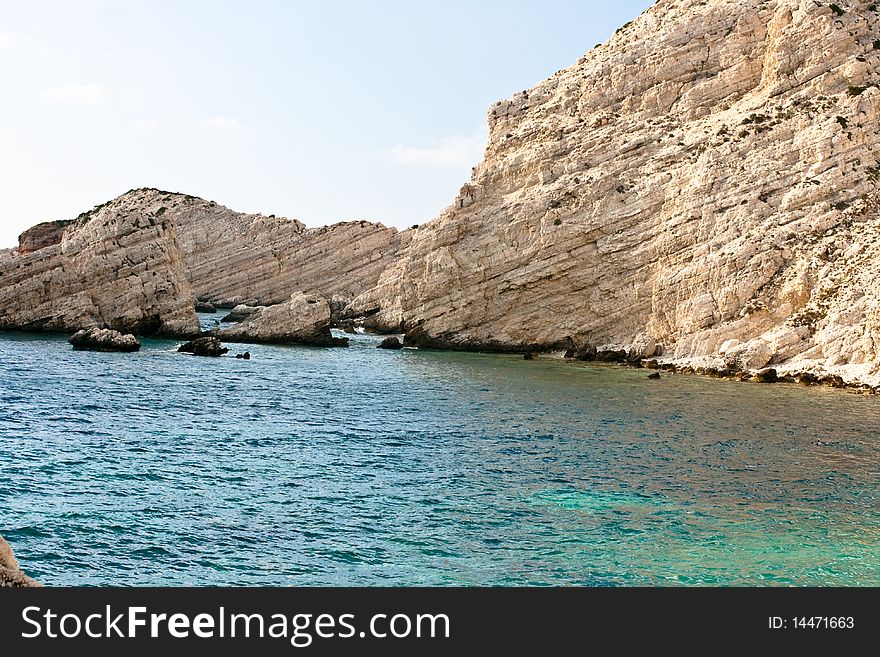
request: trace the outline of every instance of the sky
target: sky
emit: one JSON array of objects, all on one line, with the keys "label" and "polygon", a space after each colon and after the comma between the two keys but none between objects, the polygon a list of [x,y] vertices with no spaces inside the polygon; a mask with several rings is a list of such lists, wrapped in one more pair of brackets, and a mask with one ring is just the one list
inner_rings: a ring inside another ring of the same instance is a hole
[{"label": "sky", "polygon": [[460,1],[236,0],[88,0],[42,1],[0,0],[0,247],[14,246],[21,231],[40,221],[71,218],[130,189],[149,186],[204,197],[236,210],[294,217],[312,226],[362,218],[403,228],[430,220],[449,204],[482,155],[486,138],[486,112],[492,103],[527,88],[570,64],[652,4],[651,0],[484,0]]}]

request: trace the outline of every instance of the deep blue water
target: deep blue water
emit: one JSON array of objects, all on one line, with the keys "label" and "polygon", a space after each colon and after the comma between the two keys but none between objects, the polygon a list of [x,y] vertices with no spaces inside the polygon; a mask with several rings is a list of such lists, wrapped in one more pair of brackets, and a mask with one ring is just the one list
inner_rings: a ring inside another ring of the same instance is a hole
[{"label": "deep blue water", "polygon": [[0,333],[0,532],[13,546],[25,571],[49,585],[547,585],[799,584],[880,586],[880,399],[831,390],[730,382],[681,375],[648,382],[645,371],[492,355],[377,350],[378,337],[355,336],[349,349],[231,345],[233,352],[249,349],[252,360],[206,359],[175,353],[177,341],[147,341],[139,354],[74,353],[63,337]]}]

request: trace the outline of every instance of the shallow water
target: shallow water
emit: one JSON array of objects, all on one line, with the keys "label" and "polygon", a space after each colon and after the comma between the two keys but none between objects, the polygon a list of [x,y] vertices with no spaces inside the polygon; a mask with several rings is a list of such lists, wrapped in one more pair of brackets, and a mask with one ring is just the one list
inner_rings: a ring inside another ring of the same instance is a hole
[{"label": "shallow water", "polygon": [[137,354],[74,352],[61,336],[0,335],[0,528],[29,574],[51,585],[568,585],[668,585],[685,584],[880,585],[880,400],[833,390],[731,382],[680,375],[649,382],[645,371],[492,355],[377,350],[374,336],[354,336],[349,349],[231,345],[232,352],[250,350],[252,360],[198,358],[174,352],[179,342],[148,340]]}]

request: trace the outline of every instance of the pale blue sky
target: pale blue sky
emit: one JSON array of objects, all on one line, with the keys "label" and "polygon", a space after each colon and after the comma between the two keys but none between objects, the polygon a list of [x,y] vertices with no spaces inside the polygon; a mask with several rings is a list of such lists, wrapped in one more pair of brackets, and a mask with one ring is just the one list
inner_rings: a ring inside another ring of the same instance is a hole
[{"label": "pale blue sky", "polygon": [[42,220],[70,218],[133,187],[151,186],[206,197],[237,210],[297,217],[309,225],[366,218],[401,227],[430,220],[450,202],[483,151],[487,107],[567,66],[653,3],[648,0],[588,1],[536,0],[426,2],[280,1],[0,1],[0,246],[12,246],[21,230]]}]

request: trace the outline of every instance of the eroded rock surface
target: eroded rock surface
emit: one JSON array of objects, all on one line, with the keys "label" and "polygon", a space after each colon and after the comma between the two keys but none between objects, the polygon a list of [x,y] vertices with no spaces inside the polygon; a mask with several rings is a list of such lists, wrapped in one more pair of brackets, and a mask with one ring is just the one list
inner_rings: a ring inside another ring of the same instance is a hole
[{"label": "eroded rock surface", "polygon": [[131,352],[138,351],[141,345],[135,336],[130,334],[124,334],[111,329],[92,328],[78,331],[67,340],[75,350],[82,350],[108,352]]},{"label": "eroded rock surface", "polygon": [[101,207],[82,215],[64,229],[60,241],[26,253],[9,253],[0,257],[0,329],[72,331],[91,328],[111,328],[125,333],[170,335],[184,335],[198,332],[198,319],[193,308],[193,294],[186,277],[173,222],[155,213],[145,212],[119,213]]},{"label": "eroded rock surface", "polygon": [[625,349],[680,362],[712,362],[719,366],[831,373],[844,379],[880,383],[880,222],[877,194],[880,166],[880,14],[864,2],[817,3],[810,0],[661,0],[605,43],[535,87],[496,104],[489,111],[490,140],[484,158],[451,205],[438,218],[418,228],[397,262],[383,273],[376,288],[361,295],[348,309],[389,330],[406,329],[408,342],[459,348]]},{"label": "eroded rock surface", "polygon": [[235,325],[221,329],[216,329],[212,333],[222,340],[232,342],[250,342],[284,344],[300,344],[320,346],[347,346],[348,338],[333,338],[330,329],[330,307],[325,299],[299,292],[292,295],[287,302],[270,306],[259,307],[251,314]]},{"label": "eroded rock surface", "polygon": [[298,220],[270,215],[239,213],[213,202],[187,195],[152,189],[135,189],[107,203],[105,208],[116,213],[144,213],[164,217],[175,222],[187,276],[199,301],[228,306],[238,303],[261,305],[284,303],[297,291],[317,294],[329,299],[335,296],[349,301],[364,291],[375,286],[380,274],[391,262],[407,238],[396,229],[365,221],[350,221],[317,228],[308,228]]}]

